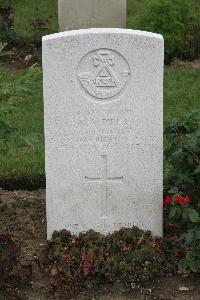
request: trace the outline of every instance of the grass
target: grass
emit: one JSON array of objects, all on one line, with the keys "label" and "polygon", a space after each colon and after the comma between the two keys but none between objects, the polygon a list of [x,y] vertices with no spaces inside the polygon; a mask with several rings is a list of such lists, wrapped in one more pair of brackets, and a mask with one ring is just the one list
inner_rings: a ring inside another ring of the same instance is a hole
[{"label": "grass", "polygon": [[[30,24],[30,20],[36,18],[41,18],[49,16],[52,16],[51,22],[48,27],[49,33],[53,33],[58,32],[58,10],[57,8],[58,4],[58,0],[33,0],[35,1],[27,0],[12,0],[11,2],[15,9],[15,31],[25,37],[31,37],[32,34]],[[150,0],[127,0],[127,28],[131,28],[135,27],[134,24],[137,24],[139,19],[143,13]],[[195,10],[200,10],[200,3],[196,0],[187,0],[191,2]]]},{"label": "grass", "polygon": [[165,69],[164,92],[164,120],[165,122],[172,118],[182,114],[190,112],[196,109],[200,109],[200,70],[198,69],[186,68],[168,67]]},{"label": "grass", "polygon": [[58,0],[33,0],[35,1],[27,0],[12,0],[12,5],[14,6],[15,10],[15,31],[21,35],[25,37],[31,37],[32,34],[30,25],[30,21],[31,19],[47,17],[48,16],[52,16],[51,22],[48,27],[48,32],[51,33],[58,32],[58,25],[57,6]]},{"label": "grass", "polygon": [[[31,88],[31,93],[29,90],[24,92],[24,96],[22,97],[17,94],[10,97],[9,102],[10,100],[17,109],[6,114],[1,112],[0,119],[18,130],[28,142],[28,146],[23,146],[10,147],[6,155],[3,155],[0,160],[0,178],[28,175],[34,176],[37,175],[44,174],[44,158],[43,115],[42,86],[42,73],[40,68],[36,68]],[[6,66],[0,65],[0,81],[4,84],[8,83],[9,84],[24,78],[24,71],[11,71]],[[27,88],[27,82],[25,87]]]},{"label": "grass", "polygon": [[[34,82],[31,93],[24,97],[16,97],[12,100],[18,109],[14,112],[11,112],[6,115],[0,115],[0,119],[4,119],[12,126],[16,127],[21,132],[26,135],[36,137],[36,141],[32,143],[27,147],[12,149],[0,160],[0,178],[27,176],[35,176],[44,174],[44,148],[43,125],[42,77],[41,70],[40,68],[36,68],[36,72]],[[195,109],[200,108],[199,100],[200,96],[199,81],[200,83],[200,70],[194,69],[169,67],[165,69],[164,94],[164,116],[165,122],[170,119],[184,113],[190,112]],[[5,82],[11,82],[23,76],[23,71],[11,71],[7,66],[0,65],[0,77]]]}]

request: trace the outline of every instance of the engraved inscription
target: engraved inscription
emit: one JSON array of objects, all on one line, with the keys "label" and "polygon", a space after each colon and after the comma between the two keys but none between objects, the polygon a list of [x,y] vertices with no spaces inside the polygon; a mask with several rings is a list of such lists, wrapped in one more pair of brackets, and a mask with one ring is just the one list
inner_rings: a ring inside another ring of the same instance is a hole
[{"label": "engraved inscription", "polygon": [[104,100],[112,97],[116,95],[124,88],[128,81],[131,73],[130,68],[127,61],[122,55],[115,51],[108,49],[99,49],[90,52],[85,56],[81,60],[78,67],[78,77],[82,87],[84,88],[84,90],[92,96],[100,100]]},{"label": "engraved inscription", "polygon": [[[72,113],[72,123],[73,128],[80,128],[76,135],[69,133],[67,127],[62,129],[62,135],[60,138],[60,147],[67,149],[73,149],[77,151],[98,151],[98,153],[104,153],[108,150],[119,151],[126,151],[126,153],[147,153],[150,151],[152,154],[162,147],[162,140],[158,135],[145,134],[141,132],[146,125],[143,124],[143,119],[134,114],[134,109],[128,106],[118,110],[112,108],[108,109],[97,106],[91,109],[89,108],[83,110],[75,108]],[[136,129],[140,125],[141,130]]]},{"label": "engraved inscription", "polygon": [[102,199],[101,218],[102,219],[104,223],[104,227],[106,227],[106,219],[108,219],[107,207],[108,195],[108,183],[112,183],[117,182],[123,183],[124,178],[122,177],[124,176],[118,177],[109,177],[108,174],[108,162],[107,155],[102,155],[101,158],[102,156],[104,166],[103,169],[103,176],[101,177],[85,177],[86,182],[98,183],[102,183],[103,184],[104,192],[105,194],[103,199]]}]

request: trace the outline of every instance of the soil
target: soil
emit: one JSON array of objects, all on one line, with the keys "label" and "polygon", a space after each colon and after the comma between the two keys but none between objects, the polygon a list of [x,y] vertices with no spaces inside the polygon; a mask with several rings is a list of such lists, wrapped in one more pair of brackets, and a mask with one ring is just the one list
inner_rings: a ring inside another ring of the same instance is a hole
[{"label": "soil", "polygon": [[183,61],[178,59],[174,59],[172,63],[171,62],[171,66],[180,67],[189,68],[200,69],[200,59],[198,59],[191,61]]},{"label": "soil", "polygon": [[[42,300],[53,299],[48,296],[46,287],[47,285],[47,279],[44,274],[40,269],[37,256],[41,249],[44,245],[46,240],[45,195],[45,190],[27,191],[8,191],[0,189],[0,233],[10,233],[16,241],[21,244],[21,251],[20,262],[27,265],[28,264],[32,265],[32,273],[31,284],[20,286],[13,292],[12,288],[0,291],[0,300],[12,300],[16,299],[29,300]],[[81,293],[72,299],[83,300],[93,299],[110,300],[114,299],[123,300],[127,300],[131,299],[138,300],[160,299],[171,300],[200,300],[200,278],[194,277],[168,276],[165,278],[158,279],[142,286],[132,286],[132,290],[119,283],[112,285],[98,285],[92,284],[80,292]]]},{"label": "soil", "polygon": [[29,176],[31,177],[26,176],[7,178],[1,178],[0,176],[0,188],[7,190],[13,191],[14,190],[27,190],[31,191],[41,189],[45,189],[46,187],[46,180],[45,175],[39,175],[35,176]]}]

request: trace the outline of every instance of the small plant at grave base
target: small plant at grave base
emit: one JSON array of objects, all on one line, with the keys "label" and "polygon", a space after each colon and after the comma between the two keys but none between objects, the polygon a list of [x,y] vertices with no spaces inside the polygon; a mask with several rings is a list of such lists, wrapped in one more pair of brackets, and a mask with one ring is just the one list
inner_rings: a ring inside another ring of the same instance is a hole
[{"label": "small plant at grave base", "polygon": [[45,250],[44,257],[46,257],[44,261],[45,266],[50,276],[49,287],[51,292],[56,297],[70,297],[83,285],[92,280],[97,282],[110,282],[121,281],[131,286],[132,283],[146,281],[159,274],[163,274],[167,270],[171,269],[165,257],[162,243],[160,238],[153,238],[149,232],[145,232],[135,227],[128,229],[124,228],[109,235],[105,236],[99,233],[92,231],[76,236],[71,235],[69,231],[63,230],[59,232],[54,232],[52,240],[48,242]]},{"label": "small plant at grave base", "polygon": [[175,234],[171,234],[171,241],[173,241],[173,246],[172,248],[177,259],[178,266],[180,271],[187,272],[187,271],[200,272],[200,214],[198,210],[192,206],[192,201],[188,195],[184,195],[179,192],[177,188],[172,188],[169,192],[163,203],[164,205],[165,223],[168,233],[169,230]]}]

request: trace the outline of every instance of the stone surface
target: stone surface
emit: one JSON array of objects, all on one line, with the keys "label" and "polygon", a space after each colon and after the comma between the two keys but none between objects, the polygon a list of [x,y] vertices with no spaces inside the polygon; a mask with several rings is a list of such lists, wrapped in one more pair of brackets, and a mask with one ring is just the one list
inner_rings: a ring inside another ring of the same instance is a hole
[{"label": "stone surface", "polygon": [[126,28],[126,0],[58,0],[58,7],[59,23],[60,31],[85,28],[96,28],[100,27],[107,28]]},{"label": "stone surface", "polygon": [[162,221],[163,147],[162,143],[163,137],[163,38],[159,35],[145,32],[121,29],[88,29],[60,33],[43,37],[44,96],[45,110],[46,173],[47,185],[47,215],[48,239],[53,231],[65,228],[75,233],[92,229],[105,233],[111,232],[122,227],[130,227],[135,225],[141,228],[151,230],[154,235],[162,236]]}]

